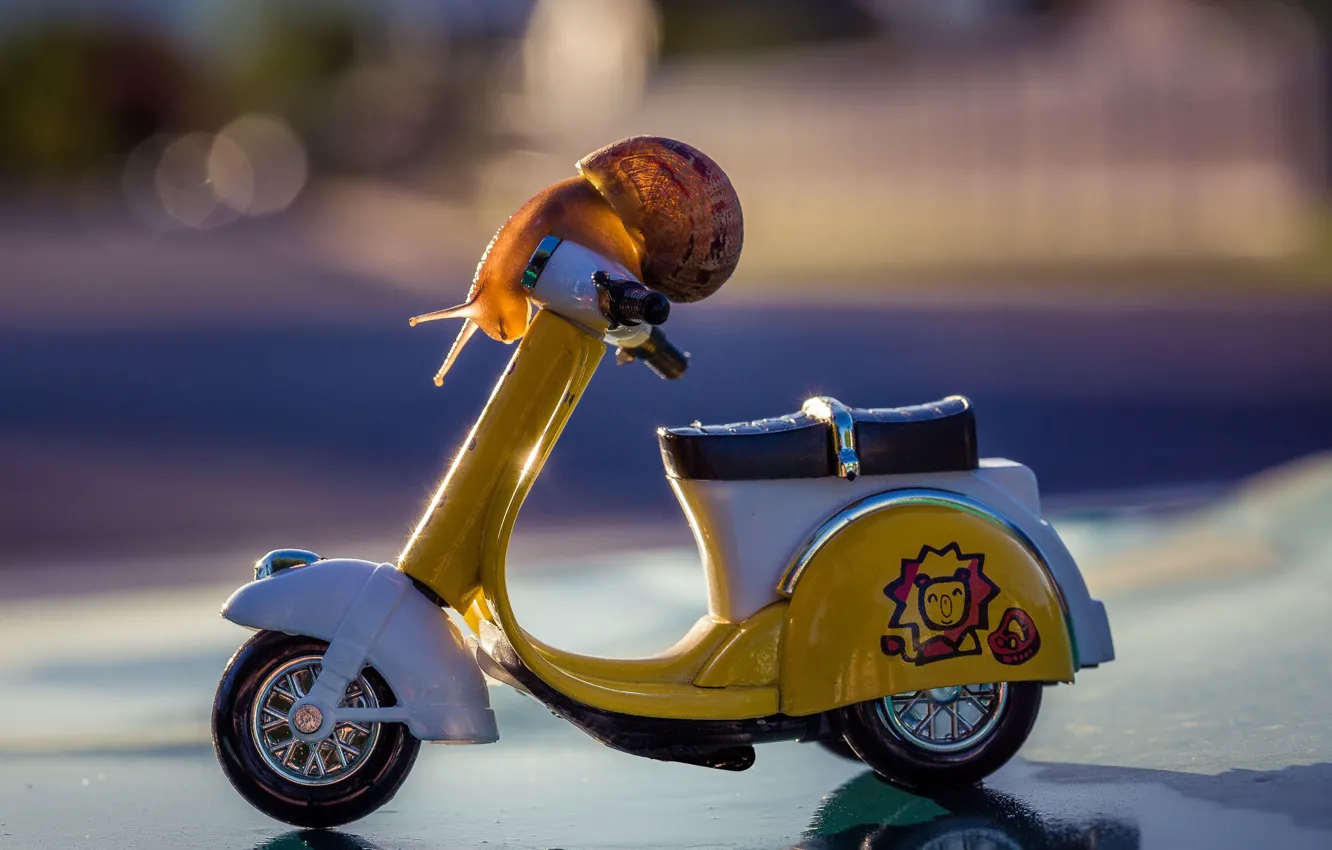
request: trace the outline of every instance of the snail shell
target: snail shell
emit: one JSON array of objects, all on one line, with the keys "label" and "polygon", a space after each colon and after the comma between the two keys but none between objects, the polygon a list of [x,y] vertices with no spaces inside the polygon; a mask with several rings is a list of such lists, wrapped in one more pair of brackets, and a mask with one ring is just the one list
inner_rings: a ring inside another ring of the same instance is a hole
[{"label": "snail shell", "polygon": [[728,176],[712,159],[686,143],[661,137],[639,136],[616,142],[586,156],[578,164],[579,171],[609,203],[642,250],[642,282],[678,302],[695,302],[715,293],[732,274],[738,262],[743,242],[743,223],[740,202]]},{"label": "snail shell", "polygon": [[743,243],[743,221],[738,197],[725,173],[709,157],[687,144],[666,138],[641,136],[620,141],[591,153],[576,164],[580,175],[555,183],[528,200],[496,233],[479,262],[466,303],[411,319],[411,324],[452,317],[468,320],[435,380],[438,384],[467,340],[477,328],[498,341],[513,342],[525,333],[531,307],[521,281],[523,271],[542,238],[549,235],[574,241],[622,265],[647,285],[677,302],[695,302],[716,292],[736,268]]}]

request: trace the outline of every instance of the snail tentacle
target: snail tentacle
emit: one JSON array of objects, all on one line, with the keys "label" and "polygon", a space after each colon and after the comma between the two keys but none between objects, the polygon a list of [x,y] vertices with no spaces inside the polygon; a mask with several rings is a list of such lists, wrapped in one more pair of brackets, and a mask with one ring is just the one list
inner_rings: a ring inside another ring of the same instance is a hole
[{"label": "snail tentacle", "polygon": [[442,385],[445,376],[456,361],[463,348],[472,337],[479,327],[475,321],[468,317],[464,322],[443,363],[432,380],[437,387]]},{"label": "snail tentacle", "polygon": [[416,316],[409,319],[409,326],[414,327],[418,324],[445,319],[460,318],[470,318],[475,306],[475,300],[470,300],[460,305]]}]

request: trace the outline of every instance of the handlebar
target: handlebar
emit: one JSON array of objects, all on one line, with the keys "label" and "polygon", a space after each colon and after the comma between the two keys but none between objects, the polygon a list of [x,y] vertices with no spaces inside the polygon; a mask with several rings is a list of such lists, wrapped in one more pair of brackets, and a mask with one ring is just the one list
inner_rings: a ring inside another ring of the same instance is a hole
[{"label": "handlebar", "polygon": [[661,378],[668,380],[675,380],[683,376],[688,369],[689,355],[670,342],[660,328],[654,327],[646,340],[636,346],[618,348],[616,352],[617,362],[624,364],[639,359]]},{"label": "handlebar", "polygon": [[602,312],[614,323],[625,326],[645,324],[656,326],[666,322],[670,314],[671,304],[667,297],[631,280],[612,279],[605,271],[598,271],[592,277],[602,295]]},{"label": "handlebar", "polygon": [[663,324],[670,315],[670,303],[666,296],[645,288],[623,288],[619,294],[611,299],[611,318],[623,325],[646,324],[655,326]]},{"label": "handlebar", "polygon": [[605,271],[597,271],[592,278],[600,293],[602,313],[612,321],[612,330],[618,328],[631,329],[652,326],[650,334],[643,339],[640,329],[629,338],[642,340],[634,345],[621,345],[616,352],[617,363],[623,364],[641,359],[654,373],[667,380],[675,380],[683,376],[688,367],[689,355],[672,344],[658,326],[666,322],[672,305],[667,297],[633,280],[612,279]]}]

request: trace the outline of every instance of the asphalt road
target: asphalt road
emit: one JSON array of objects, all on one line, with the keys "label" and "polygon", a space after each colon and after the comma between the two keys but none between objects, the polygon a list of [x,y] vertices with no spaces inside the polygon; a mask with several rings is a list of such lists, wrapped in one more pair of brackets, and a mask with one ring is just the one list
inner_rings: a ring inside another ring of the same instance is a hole
[{"label": "asphalt road", "polygon": [[[765,304],[750,295],[679,307],[667,328],[693,355],[691,372],[680,382],[664,383],[640,367],[603,366],[533,493],[524,520],[674,516],[677,509],[662,477],[654,430],[660,425],[744,420],[794,411],[809,394],[831,394],[854,406],[903,406],[962,392],[976,404],[982,453],[1018,458],[1038,471],[1046,495],[1215,485],[1332,445],[1332,298],[1232,293],[1100,293],[978,298],[975,292],[922,292],[864,304],[843,292],[821,307]],[[441,324],[408,330],[404,317],[437,304],[387,293],[375,307],[304,322],[255,316],[101,328],[85,322],[6,329],[0,337],[0,471],[12,485],[0,501],[0,533],[9,561],[28,552],[215,551],[244,532],[321,536],[333,527],[379,536],[406,528],[483,403],[510,350],[484,339],[473,343],[441,391],[429,381],[456,329]]]},{"label": "asphalt road", "polygon": [[[839,848],[1325,848],[1332,845],[1332,664],[1332,537],[1325,522],[1332,505],[1332,469],[1315,465],[1249,485],[1203,512],[1166,518],[1154,514],[1066,517],[1057,521],[1110,613],[1119,659],[1048,692],[1041,718],[1021,757],[980,788],[929,800],[901,792],[810,744],[763,746],[754,769],[737,774],[645,761],[604,749],[527,699],[503,688],[491,689],[503,740],[484,747],[426,747],[404,789],[387,808],[341,832],[295,833],[251,810],[226,784],[207,745],[207,711],[217,674],[245,632],[215,617],[225,587],[44,599],[0,606],[1,671],[7,694],[0,706],[0,844],[29,848],[63,847],[356,848]],[[556,564],[533,559],[516,564],[515,605],[526,626],[544,638],[580,651],[631,654],[657,650],[679,635],[699,613],[704,588],[693,553],[668,548]]]}]

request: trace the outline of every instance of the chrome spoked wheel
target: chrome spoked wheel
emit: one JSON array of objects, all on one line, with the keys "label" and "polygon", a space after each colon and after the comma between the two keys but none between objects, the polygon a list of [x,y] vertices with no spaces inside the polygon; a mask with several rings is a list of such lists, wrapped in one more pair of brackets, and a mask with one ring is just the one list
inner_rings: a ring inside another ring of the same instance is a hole
[{"label": "chrome spoked wheel", "polygon": [[948,687],[917,691],[856,703],[841,709],[838,715],[846,742],[861,760],[883,778],[910,789],[935,791],[978,782],[1004,765],[1019,750],[1034,725],[1041,703],[1042,683],[1025,681]]},{"label": "chrome spoked wheel", "polygon": [[[312,686],[320,671],[328,643],[317,639],[271,631],[259,631],[237,651],[222,674],[212,709],[213,744],[221,769],[234,788],[256,808],[274,818],[305,828],[328,828],[362,818],[391,799],[408,776],[421,744],[401,722],[340,723],[328,737],[307,744],[292,729],[311,728],[313,713],[304,706],[293,713],[292,707]],[[341,705],[360,708],[393,707],[398,701],[387,681],[372,667],[365,667],[347,689]]]},{"label": "chrome spoked wheel", "polygon": [[876,707],[881,720],[904,741],[927,752],[936,753],[952,753],[974,747],[984,742],[994,733],[1008,698],[1008,686],[1004,683],[982,684],[944,687],[898,694],[881,700]]},{"label": "chrome spoked wheel", "polygon": [[[321,669],[321,656],[313,655],[291,659],[274,670],[261,685],[251,713],[251,733],[256,749],[267,765],[288,781],[307,786],[333,785],[350,777],[366,762],[380,735],[380,723],[339,723],[328,737],[313,743],[301,740],[296,734],[292,709],[297,701],[308,693]],[[363,674],[348,684],[341,707],[378,708],[379,702]]]}]

